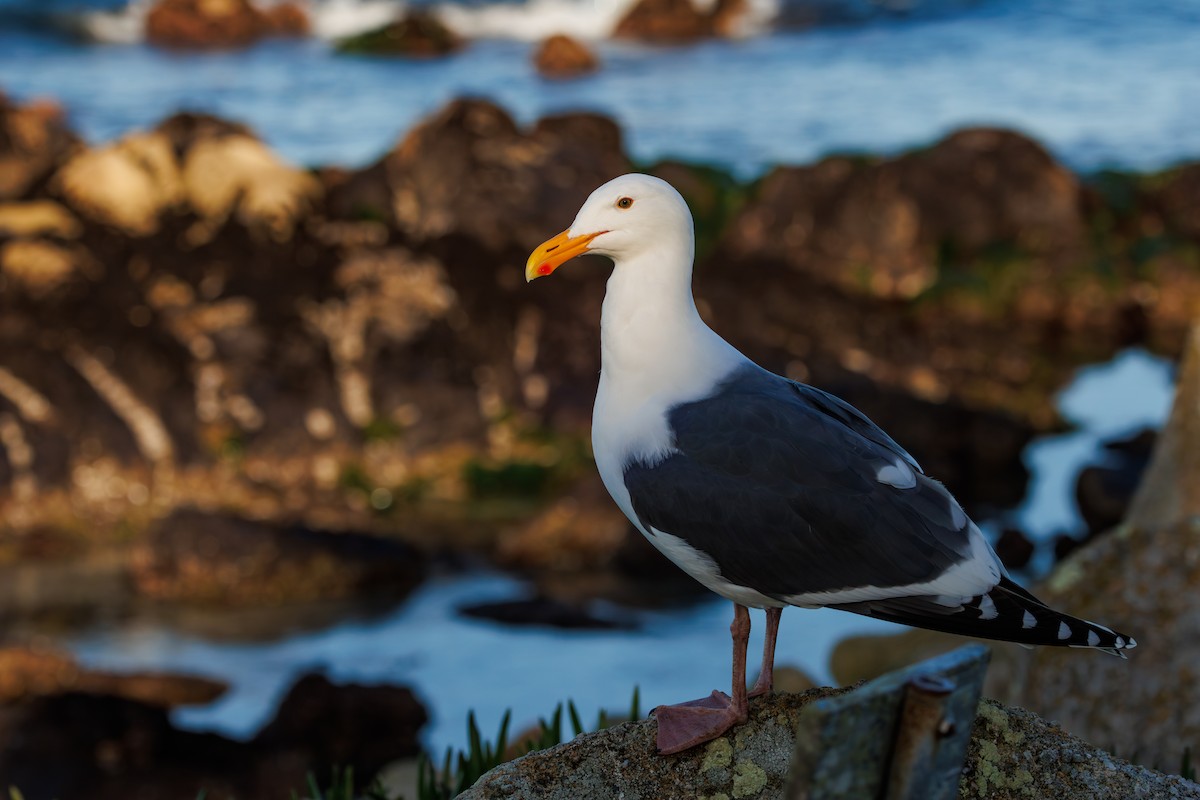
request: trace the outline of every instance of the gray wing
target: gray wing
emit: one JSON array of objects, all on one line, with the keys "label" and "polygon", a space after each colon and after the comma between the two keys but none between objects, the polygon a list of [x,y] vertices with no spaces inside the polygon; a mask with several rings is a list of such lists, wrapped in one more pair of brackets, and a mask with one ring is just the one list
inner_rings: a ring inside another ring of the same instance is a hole
[{"label": "gray wing", "polygon": [[927,582],[971,557],[966,517],[944,488],[918,471],[915,461],[864,415],[831,395],[751,367],[736,372],[709,398],[676,406],[667,413],[676,448],[664,459],[653,464],[635,462],[627,466],[623,476],[634,508],[643,526],[674,534],[711,557],[726,580],[777,597],[868,586],[893,587]]}]

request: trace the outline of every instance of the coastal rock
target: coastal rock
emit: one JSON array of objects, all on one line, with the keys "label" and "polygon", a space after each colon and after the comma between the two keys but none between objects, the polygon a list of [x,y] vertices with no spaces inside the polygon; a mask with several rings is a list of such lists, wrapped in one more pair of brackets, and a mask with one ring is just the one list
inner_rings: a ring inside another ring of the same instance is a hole
[{"label": "coastal rock", "polygon": [[1034,142],[1019,134],[1001,130],[977,129],[957,132],[928,149],[886,161],[865,163],[844,157],[829,158],[811,167],[780,167],[768,174],[749,203],[733,224],[722,246],[741,259],[773,260],[849,291],[884,297],[913,298],[937,282],[944,265],[972,261],[998,245],[1047,256],[1072,252],[1083,244],[1085,230],[1078,181]]},{"label": "coastal rock", "polygon": [[273,720],[257,734],[252,744],[260,752],[287,752],[301,764],[352,766],[360,780],[367,784],[369,777],[396,759],[414,756],[420,752],[419,730],[428,720],[428,713],[409,688],[385,685],[335,684],[322,675],[309,674],[300,678],[283,698]]},{"label": "coastal rock", "polygon": [[15,103],[0,92],[0,202],[26,198],[39,189],[45,181],[81,144],[77,136],[67,128],[64,111],[57,104],[41,99],[22,104]]},{"label": "coastal rock", "polygon": [[83,151],[68,161],[53,177],[52,188],[79,215],[93,222],[112,227],[129,236],[140,237],[152,235],[158,231],[161,217],[166,211],[177,207],[184,200],[184,184],[171,144],[161,133],[135,133],[109,145]]},{"label": "coastal rock", "polygon": [[499,107],[484,100],[457,100],[414,128],[370,173],[385,182],[390,203],[387,213],[399,230],[421,242],[453,236],[471,239],[489,253],[523,253],[569,222],[563,210],[578,207],[592,188],[628,170],[629,163],[623,152],[619,128],[608,118],[591,113],[542,118],[530,131],[521,131],[511,117]]},{"label": "coastal rock", "polygon": [[306,676],[288,693],[274,721],[249,743],[233,741],[218,735],[180,731],[171,725],[167,708],[121,697],[76,691],[67,691],[11,703],[0,708],[0,783],[19,788],[25,797],[67,800],[124,800],[130,797],[211,797],[217,800],[251,797],[266,800],[286,800],[305,788],[309,773],[325,786],[334,767],[354,770],[355,779],[368,784],[375,772],[388,763],[417,753],[417,732],[428,716],[407,688],[334,685],[321,676]]},{"label": "coastal rock", "polygon": [[599,67],[598,59],[586,46],[574,38],[561,34],[556,34],[545,39],[538,48],[533,57],[536,68],[542,76],[550,78],[571,78],[593,72]]},{"label": "coastal rock", "polygon": [[1145,430],[1132,437],[1104,443],[1105,454],[1101,463],[1088,465],[1078,475],[1075,488],[1075,499],[1090,536],[1097,535],[1118,525],[1124,518],[1147,467],[1157,436],[1153,430]]},{"label": "coastal rock", "polygon": [[150,9],[145,22],[147,39],[154,44],[172,47],[224,47],[243,46],[258,40],[264,33],[263,17],[248,0],[160,0]]},{"label": "coastal rock", "polygon": [[273,605],[315,599],[334,599],[382,593],[394,598],[407,594],[421,579],[425,570],[421,557],[408,546],[374,536],[311,530],[299,526],[277,527],[228,516],[180,510],[158,523],[147,535],[132,562],[134,582],[140,594],[154,599],[223,605]]},{"label": "coastal rock", "polygon": [[197,677],[156,673],[122,674],[84,669],[68,654],[61,651],[37,647],[0,646],[0,706],[35,697],[57,694],[66,691],[79,691],[116,696],[170,709],[182,705],[203,705],[215,701],[227,688],[219,682]]},{"label": "coastal rock", "polygon": [[1123,525],[1075,551],[1050,577],[1043,600],[1084,618],[1101,621],[1138,639],[1128,661],[1104,657],[1070,658],[1076,653],[1056,653],[1047,648],[1037,651],[1013,683],[1015,701],[1036,712],[1059,720],[1067,730],[1121,752],[1136,753],[1143,762],[1173,767],[1181,762],[1185,745],[1200,740],[1200,682],[1195,681],[1195,665],[1200,656],[1200,615],[1196,615],[1194,600],[1200,589],[1200,328],[1196,326],[1188,340],[1171,417],[1158,439],[1151,462]]},{"label": "coastal rock", "polygon": [[638,0],[618,22],[613,31],[613,37],[657,43],[680,43],[698,40],[713,35],[713,25],[708,15],[696,8],[691,0]]},{"label": "coastal rock", "polygon": [[[720,797],[762,800],[783,800],[795,743],[795,728],[805,704],[840,691],[819,688],[799,695],[780,694],[752,701],[749,720],[715,741],[674,756],[658,756],[655,746],[656,722],[650,719],[625,724],[594,733],[585,734],[557,747],[531,754],[493,769],[461,796],[461,800],[597,800],[614,797],[689,800]],[[1125,762],[1065,733],[1032,714],[983,699],[974,725],[959,795],[964,800],[1012,800],[1029,797],[1054,797],[1060,800],[1124,800],[1133,796],[1200,799],[1200,787],[1176,776],[1169,776]]]},{"label": "coastal rock", "polygon": [[1159,185],[1151,192],[1150,204],[1161,218],[1168,231],[1195,241],[1200,241],[1200,220],[1195,209],[1200,206],[1200,164],[1190,164],[1170,171],[1155,182]]},{"label": "coastal rock", "polygon": [[399,19],[380,28],[359,34],[340,41],[337,46],[339,52],[350,54],[423,58],[430,58],[444,56],[460,50],[465,44],[464,40],[450,29],[435,15],[426,11],[410,11]]},{"label": "coastal rock", "polygon": [[246,46],[268,35],[297,36],[307,34],[309,26],[307,15],[301,7],[291,2],[274,5],[264,10],[248,0],[158,0],[147,15],[145,23],[147,40],[161,46],[179,48],[225,48]]}]

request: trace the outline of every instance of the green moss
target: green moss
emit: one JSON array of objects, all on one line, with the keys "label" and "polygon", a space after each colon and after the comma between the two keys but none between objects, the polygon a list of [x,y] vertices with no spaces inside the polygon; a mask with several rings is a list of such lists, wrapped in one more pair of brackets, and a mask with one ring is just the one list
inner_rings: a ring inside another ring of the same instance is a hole
[{"label": "green moss", "polygon": [[740,761],[734,766],[733,798],[748,798],[760,794],[767,784],[767,775],[762,768],[750,761]]}]

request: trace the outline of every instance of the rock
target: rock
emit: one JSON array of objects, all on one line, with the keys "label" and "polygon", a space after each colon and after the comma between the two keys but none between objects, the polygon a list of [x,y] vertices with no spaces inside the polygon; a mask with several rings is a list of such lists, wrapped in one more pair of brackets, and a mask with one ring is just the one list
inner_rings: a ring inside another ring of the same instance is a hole
[{"label": "rock", "polygon": [[0,276],[33,297],[40,298],[53,292],[70,281],[88,262],[87,254],[78,249],[40,240],[16,240],[0,244]]},{"label": "rock", "polygon": [[1174,402],[1168,422],[1156,442],[1151,459],[1129,509],[1127,521],[1131,526],[1141,529],[1162,528],[1200,515],[1200,398],[1200,322],[1194,325],[1184,346]]},{"label": "rock", "polygon": [[51,186],[76,213],[93,222],[112,227],[129,236],[148,236],[158,232],[162,215],[183,202],[185,193],[183,179],[169,140],[160,133],[134,133],[113,144],[83,151],[68,161],[54,176]]},{"label": "rock", "polygon": [[254,739],[254,748],[266,752],[286,752],[302,756],[300,763],[318,765],[339,765],[353,768],[358,779],[367,784],[371,775],[398,758],[416,756],[420,751],[419,730],[428,720],[428,713],[410,689],[385,685],[333,684],[325,676],[310,674],[300,678],[285,695],[274,718]]},{"label": "rock", "polygon": [[1200,203],[1200,164],[1190,164],[1169,171],[1154,182],[1157,184],[1150,192],[1149,204],[1161,219],[1167,231],[1194,241],[1200,241],[1200,225],[1195,210]]},{"label": "rock", "polygon": [[1192,334],[1183,359],[1174,407],[1124,524],[1078,549],[1053,572],[1041,597],[1050,605],[1087,619],[1099,620],[1138,639],[1128,661],[1097,656],[1073,658],[1076,654],[1038,650],[1011,679],[1012,701],[1060,722],[1066,730],[1122,753],[1137,753],[1140,761],[1172,768],[1180,763],[1185,745],[1200,740],[1200,682],[1195,681],[1195,665],[1200,656],[1200,615],[1196,615],[1194,599],[1200,591],[1200,438],[1200,400],[1200,326]]},{"label": "rock", "polygon": [[1032,140],[1009,131],[977,129],[957,132],[928,149],[887,161],[866,163],[843,157],[828,158],[811,167],[778,167],[764,178],[753,200],[737,218],[723,244],[726,251],[744,260],[777,261],[848,291],[886,297],[912,298],[934,285],[947,261],[951,266],[1001,245],[1051,257],[1073,252],[1083,245],[1085,232],[1079,182]]},{"label": "rock", "polygon": [[613,37],[659,43],[681,43],[709,37],[713,34],[713,26],[709,16],[695,7],[691,0],[638,0],[617,23],[613,32]]},{"label": "rock", "polygon": [[591,188],[630,169],[623,151],[619,129],[610,119],[594,114],[576,114],[543,118],[531,131],[521,131],[505,111],[484,100],[457,100],[413,129],[377,166],[367,169],[385,183],[390,202],[388,218],[404,233],[420,242],[451,236],[469,238],[489,253],[525,252],[570,222],[563,211],[583,202]]},{"label": "rock", "polygon": [[1013,570],[1019,570],[1027,566],[1035,551],[1035,546],[1021,530],[1009,527],[1005,527],[1001,532],[995,543],[995,550],[1006,567]]},{"label": "rock", "polygon": [[279,527],[223,515],[181,510],[158,522],[148,534],[133,558],[133,579],[140,594],[153,599],[224,605],[274,605],[314,599],[336,599],[375,593],[396,597],[406,595],[423,577],[424,567],[421,557],[405,544],[368,535],[311,530],[300,526]]},{"label": "rock", "polygon": [[160,0],[150,9],[145,21],[147,40],[155,44],[172,47],[219,47],[243,46],[258,40],[264,33],[263,18],[248,0]]},{"label": "rock", "polygon": [[45,236],[63,240],[75,240],[81,235],[82,228],[78,220],[62,206],[50,200],[36,200],[27,202],[11,203],[0,203],[0,238],[31,238]]},{"label": "rock", "polygon": [[293,3],[283,3],[261,10],[248,0],[159,0],[148,12],[145,23],[147,40],[156,45],[179,48],[226,48],[247,46],[268,35],[299,36],[307,33],[309,26],[307,16],[301,7]]},{"label": "rock", "polygon": [[1076,480],[1075,499],[1091,537],[1116,526],[1124,519],[1130,503],[1147,467],[1157,434],[1151,430],[1143,430],[1134,436],[1103,444],[1106,452],[1102,463],[1085,466]]},{"label": "rock", "polygon": [[27,198],[37,191],[48,178],[82,143],[67,127],[63,110],[55,103],[44,100],[35,100],[22,105],[10,100],[0,91],[0,202]]},{"label": "rock", "polygon": [[583,44],[574,38],[561,34],[556,34],[545,39],[538,48],[533,57],[536,68],[542,76],[550,78],[570,78],[593,72],[598,68],[599,62],[595,55]]},{"label": "rock", "polygon": [[399,19],[380,28],[362,33],[342,40],[337,45],[337,51],[348,54],[426,58],[445,56],[461,49],[465,44],[463,39],[443,24],[437,16],[425,11],[410,11]]},{"label": "rock", "polygon": [[484,619],[515,626],[539,626],[571,630],[578,629],[605,630],[631,628],[633,623],[599,616],[579,606],[544,597],[535,597],[526,599],[476,604],[459,608],[459,613],[469,618]]},{"label": "rock", "polygon": [[281,2],[261,9],[269,35],[284,37],[303,37],[309,35],[311,28],[311,23],[308,15],[303,7],[293,2]]},{"label": "rock", "polygon": [[[576,737],[573,741],[508,762],[485,774],[473,787],[459,797],[463,800],[597,800],[614,797],[677,800],[720,797],[783,800],[795,742],[794,730],[805,704],[840,691],[817,689],[798,695],[780,694],[752,701],[749,721],[718,740],[674,756],[658,756],[655,748],[656,722],[647,719]],[[999,800],[1022,797],[1054,797],[1063,800],[1120,800],[1139,796],[1199,798],[1200,790],[1188,781],[1129,764],[1064,733],[1034,715],[984,700],[974,726],[959,797]]]},{"label": "rock", "polygon": [[284,700],[274,721],[250,742],[236,742],[217,735],[179,731],[171,725],[166,708],[120,697],[68,691],[13,703],[0,708],[0,783],[18,788],[29,798],[54,797],[63,800],[120,800],[131,797],[251,797],[266,800],[285,800],[304,790],[310,773],[325,786],[333,766],[353,770],[356,781],[365,786],[384,764],[417,753],[417,732],[428,716],[409,690],[394,687],[336,686],[316,675],[301,679]]}]

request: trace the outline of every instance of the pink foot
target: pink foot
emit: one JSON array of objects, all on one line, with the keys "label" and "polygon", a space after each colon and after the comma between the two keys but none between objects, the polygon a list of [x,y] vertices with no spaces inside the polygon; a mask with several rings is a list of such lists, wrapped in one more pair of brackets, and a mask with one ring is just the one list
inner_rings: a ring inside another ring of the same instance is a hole
[{"label": "pink foot", "polygon": [[659,706],[652,711],[658,722],[657,748],[660,754],[674,754],[719,737],[732,727],[746,719],[745,712],[739,712],[727,694],[714,690],[709,697],[670,706]]},{"label": "pink foot", "polygon": [[769,682],[765,682],[760,678],[748,692],[748,697],[752,698],[770,694],[772,690],[772,686]]}]

